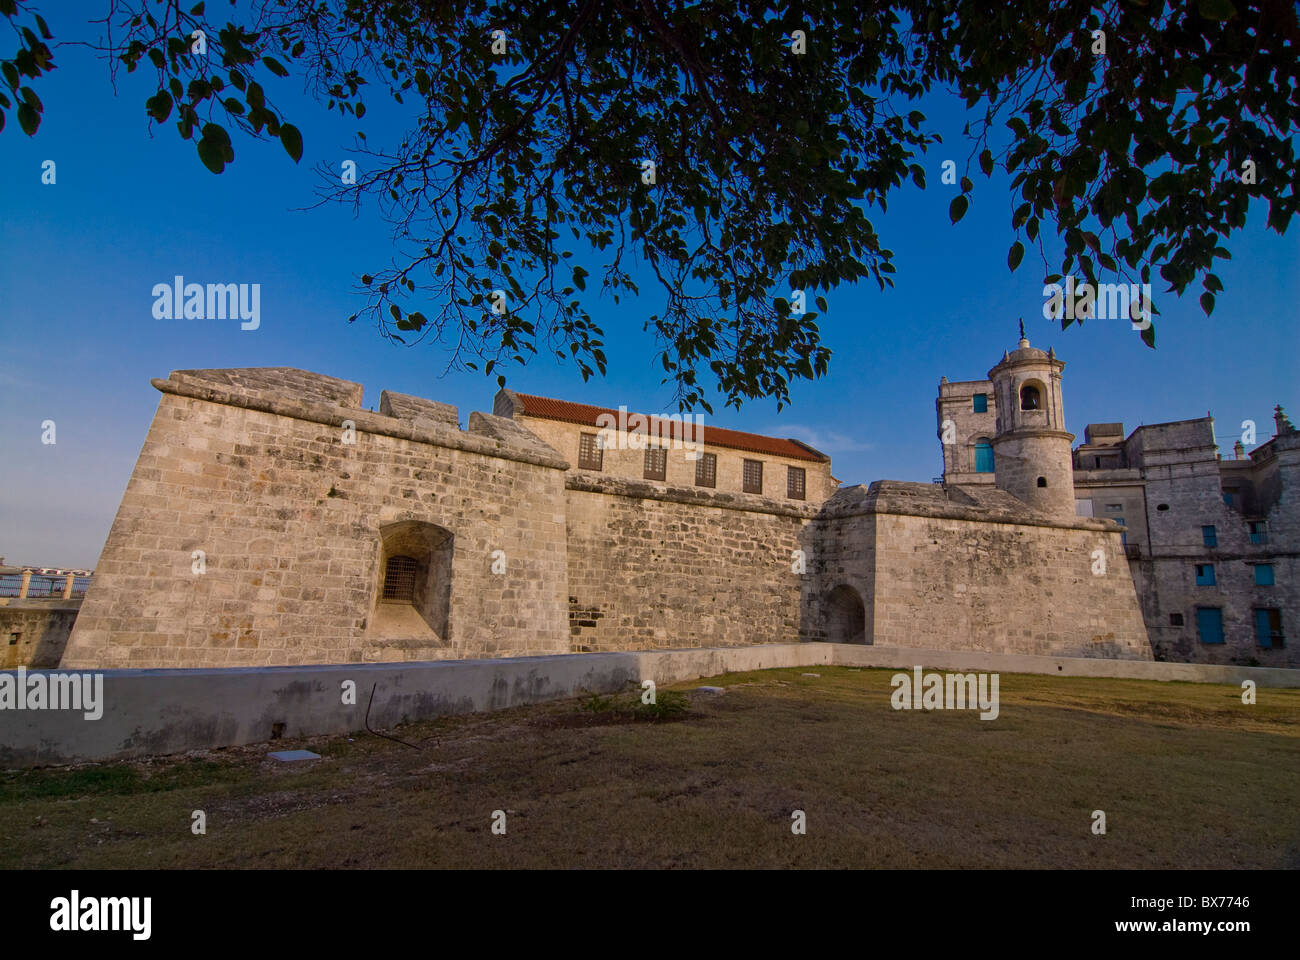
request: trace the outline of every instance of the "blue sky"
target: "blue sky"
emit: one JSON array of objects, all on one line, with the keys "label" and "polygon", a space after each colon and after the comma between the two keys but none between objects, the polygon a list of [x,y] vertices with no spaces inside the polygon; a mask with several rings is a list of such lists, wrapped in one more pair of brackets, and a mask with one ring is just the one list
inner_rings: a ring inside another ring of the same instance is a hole
[{"label": "blue sky", "polygon": [[[22,135],[12,117],[0,138],[0,474],[0,552],[10,563],[94,566],[159,399],[148,380],[188,367],[293,366],[361,382],[371,407],[385,388],[457,404],[465,421],[470,410],[490,410],[496,380],[472,373],[443,374],[447,356],[435,345],[400,346],[382,339],[373,327],[345,322],[359,305],[356,276],[390,262],[390,233],[373,211],[314,208],[318,163],[338,170],[355,126],[301,98],[297,80],[267,78],[268,92],[303,130],[306,150],[296,166],[276,143],[235,139],[236,162],[218,177],[209,173],[170,122],[151,136],[142,103],[151,90],[152,70],[121,76],[114,96],[106,65],[83,47],[59,47],[56,71],[35,86],[46,112],[35,140]],[[1020,316],[1035,346],[1053,346],[1064,361],[1067,425],[1080,437],[1087,422],[1123,420],[1126,427],[1213,414],[1225,450],[1245,418],[1258,422],[1260,442],[1271,436],[1274,403],[1300,414],[1294,305],[1300,300],[1300,229],[1281,239],[1263,228],[1265,209],[1253,209],[1247,230],[1228,241],[1234,259],[1218,271],[1226,286],[1210,319],[1199,310],[1196,287],[1180,300],[1156,287],[1158,350],[1147,349],[1124,322],[1096,321],[1064,331],[1042,317],[1042,273],[1033,251],[1014,275],[1006,268],[1011,201],[1006,178],[974,175],[973,207],[955,227],[946,214],[956,187],[939,184],[943,160],[966,161],[960,104],[937,96],[922,107],[946,140],[926,156],[927,190],[907,186],[891,199],[888,214],[869,213],[897,260],[896,288],[880,292],[872,282],[831,291],[819,326],[833,354],[829,376],[794,388],[790,408],[754,401],[738,412],[717,404],[708,424],[804,439],[833,456],[835,476],[849,484],[879,479],[928,480],[942,471],[933,408],[939,379],[980,379],[1014,342]],[[673,409],[641,322],[663,303],[648,282],[639,301],[591,301],[589,308],[606,333],[609,373],[584,384],[574,366],[540,357],[526,368],[508,368],[511,386],[521,391],[654,412]],[[238,321],[154,320],[151,288],[178,274],[197,282],[261,283],[261,329],[241,332]],[[67,3],[44,12],[58,39],[88,38],[104,4]],[[373,144],[392,132],[376,91],[365,128]],[[57,444],[40,443],[44,420],[57,422]],[[57,184],[40,183],[45,160],[57,163]]]}]

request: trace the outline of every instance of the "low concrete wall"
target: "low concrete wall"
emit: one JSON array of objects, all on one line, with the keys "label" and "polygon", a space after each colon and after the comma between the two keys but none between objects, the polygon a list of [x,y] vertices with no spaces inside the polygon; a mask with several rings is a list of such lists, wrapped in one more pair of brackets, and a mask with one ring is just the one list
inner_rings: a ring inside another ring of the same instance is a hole
[{"label": "low concrete wall", "polygon": [[[580,695],[620,691],[645,678],[663,684],[720,673],[831,662],[831,645],[790,643],[742,647],[429,662],[255,668],[123,670],[93,671],[103,675],[102,716],[90,721],[81,710],[0,710],[0,767],[62,764],[77,761],[160,754],[269,741],[277,728],[284,739],[364,730],[368,705],[372,729],[386,729],[402,723],[445,715],[493,710]],[[343,703],[344,682],[355,683],[355,704]]]},{"label": "low concrete wall", "polygon": [[[591,693],[611,693],[650,678],[662,685],[731,672],[834,664],[905,669],[917,665],[955,670],[1232,683],[1251,678],[1260,686],[1300,687],[1300,670],[1061,658],[814,643],[787,643],[739,647],[567,655],[508,659],[256,668],[103,671],[102,717],[88,721],[81,710],[0,710],[0,767],[15,767],[171,753],[269,741],[277,729],[285,739],[362,731],[373,688],[370,725],[376,729],[443,715],[493,710]],[[355,705],[342,702],[345,682],[355,683]]]},{"label": "low concrete wall", "polygon": [[957,671],[1042,674],[1065,676],[1231,684],[1238,685],[1244,680],[1253,680],[1258,687],[1300,687],[1300,669],[1287,669],[1087,658],[1078,658],[887,647],[868,645],[835,645],[835,653],[832,662],[837,665],[904,669],[919,665],[930,668]]}]

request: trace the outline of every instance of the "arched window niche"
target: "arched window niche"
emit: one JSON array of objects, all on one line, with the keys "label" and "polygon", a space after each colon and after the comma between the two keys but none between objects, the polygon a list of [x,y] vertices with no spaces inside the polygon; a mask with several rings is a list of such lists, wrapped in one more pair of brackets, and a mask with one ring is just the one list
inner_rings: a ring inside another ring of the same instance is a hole
[{"label": "arched window niche", "polygon": [[432,523],[411,520],[393,523],[380,527],[380,551],[374,608],[368,632],[373,638],[422,644],[449,642],[449,623],[454,537],[451,531]]},{"label": "arched window niche", "polygon": [[1034,381],[1023,384],[1020,390],[1020,410],[1025,411],[1038,411],[1043,409],[1044,401],[1044,394],[1042,385]]},{"label": "arched window niche", "polygon": [[995,473],[995,465],[993,448],[991,442],[988,438],[977,438],[974,445],[974,465],[976,473]]}]

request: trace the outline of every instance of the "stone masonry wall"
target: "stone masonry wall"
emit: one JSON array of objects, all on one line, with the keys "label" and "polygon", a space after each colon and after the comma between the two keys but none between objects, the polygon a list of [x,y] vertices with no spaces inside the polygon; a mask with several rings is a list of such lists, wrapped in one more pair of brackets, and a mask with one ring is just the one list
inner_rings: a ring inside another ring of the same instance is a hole
[{"label": "stone masonry wall", "polygon": [[57,669],[81,605],[81,599],[57,600],[8,599],[0,601],[0,670],[23,666],[38,669]]},{"label": "stone masonry wall", "polygon": [[[1300,558],[1293,545],[1300,541],[1300,442],[1275,443],[1278,448],[1277,494],[1267,513],[1247,514],[1223,502],[1220,465],[1213,460],[1168,464],[1148,464],[1146,487],[1153,552],[1137,564],[1150,636],[1160,659],[1199,663],[1300,667]],[[1255,608],[1281,609],[1286,645],[1266,648],[1258,644],[1254,619]],[[1200,606],[1221,609],[1224,643],[1205,643],[1198,633],[1197,610]],[[1251,544],[1247,523],[1252,518],[1266,521],[1266,543]],[[1274,584],[1256,586],[1254,564],[1272,564]],[[1214,584],[1197,584],[1196,565],[1212,565]],[[1210,549],[1203,544],[1202,526],[1214,525],[1217,545]]]},{"label": "stone masonry wall", "polygon": [[876,559],[875,515],[871,513],[856,513],[842,516],[818,517],[811,529],[812,546],[809,569],[812,574],[804,598],[804,638],[813,641],[843,642],[845,638],[835,635],[833,628],[834,613],[829,601],[832,592],[841,587],[850,587],[863,606],[865,623],[865,642],[870,643],[874,604],[873,584]]},{"label": "stone masonry wall", "polygon": [[754,496],[718,494],[578,473],[568,478],[568,585],[570,609],[570,651],[577,652],[734,645],[793,641],[800,636],[800,592],[808,577],[793,571],[792,552],[806,547],[813,507],[793,507]]},{"label": "stone masonry wall", "polygon": [[[937,425],[943,459],[943,474],[950,483],[994,483],[993,473],[976,473],[975,442],[981,438],[991,440],[996,434],[997,404],[992,382],[988,379],[975,381],[947,382],[941,383],[936,401]],[[986,412],[974,412],[973,399],[974,394],[984,394],[987,398]],[[953,443],[942,443],[944,422],[949,420],[953,423]]]},{"label": "stone masonry wall", "polygon": [[[869,627],[873,643],[891,646],[910,646],[1020,654],[1152,659],[1133,583],[1118,533],[1103,530],[1004,523],[974,522],[962,519],[877,513],[873,622]],[[1094,576],[1092,552],[1100,547],[1105,550],[1106,574]]]},{"label": "stone masonry wall", "polygon": [[[243,383],[221,371],[200,371],[154,382],[164,392],[63,658],[62,667],[214,667],[535,655],[568,651],[563,462],[506,421],[475,414],[468,434],[428,420],[407,421],[359,410],[360,392],[331,397],[336,380],[294,385],[299,401],[275,394],[266,382]],[[436,524],[453,534],[451,606],[447,636],[433,645],[425,638],[377,637],[371,632],[380,583],[381,527],[403,521]],[[492,573],[494,550],[504,550],[505,574]],[[355,423],[355,444],[344,443],[343,420]],[[204,573],[195,573],[195,551],[203,551]]]}]

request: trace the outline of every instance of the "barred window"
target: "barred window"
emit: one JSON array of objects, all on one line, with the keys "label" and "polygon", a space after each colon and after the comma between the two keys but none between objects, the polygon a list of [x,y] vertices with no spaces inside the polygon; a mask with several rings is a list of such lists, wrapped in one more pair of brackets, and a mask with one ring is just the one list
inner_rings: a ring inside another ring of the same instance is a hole
[{"label": "barred window", "polygon": [[583,433],[580,437],[579,454],[579,469],[602,470],[603,466],[603,450],[600,445],[596,434]]},{"label": "barred window", "polygon": [[382,598],[386,600],[409,602],[413,602],[417,567],[417,561],[411,557],[398,555],[389,558],[386,564]]},{"label": "barred window", "polygon": [[645,452],[644,479],[661,480],[666,480],[666,468],[667,452],[664,448],[648,447]]},{"label": "barred window", "polygon": [[801,468],[788,467],[787,478],[787,494],[788,498],[797,499],[801,500],[805,499],[805,482],[806,480],[805,469]]},{"label": "barred window", "polygon": [[715,454],[703,453],[696,462],[696,485],[711,488],[716,487],[716,468],[717,458]]},{"label": "barred window", "polygon": [[762,494],[762,481],[763,465],[761,461],[750,460],[746,459],[743,464],[743,492]]}]

